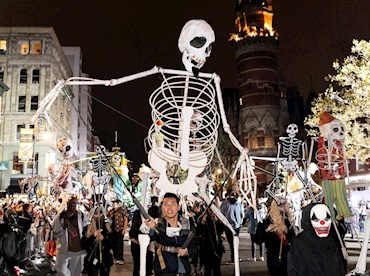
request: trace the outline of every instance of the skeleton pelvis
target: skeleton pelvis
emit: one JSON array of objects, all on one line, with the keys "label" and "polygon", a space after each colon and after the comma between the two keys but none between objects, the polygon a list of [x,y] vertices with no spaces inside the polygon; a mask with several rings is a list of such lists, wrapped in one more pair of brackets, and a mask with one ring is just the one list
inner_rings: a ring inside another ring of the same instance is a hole
[{"label": "skeleton pelvis", "polygon": [[189,154],[189,169],[186,171],[182,170],[179,165],[179,160],[176,156],[175,153],[168,149],[162,147],[160,148],[154,147],[149,151],[148,157],[149,165],[161,175],[156,183],[156,188],[162,189],[166,192],[170,192],[178,194],[187,195],[197,192],[198,188],[195,182],[195,177],[203,171],[207,163],[207,157],[202,151],[191,151]]}]

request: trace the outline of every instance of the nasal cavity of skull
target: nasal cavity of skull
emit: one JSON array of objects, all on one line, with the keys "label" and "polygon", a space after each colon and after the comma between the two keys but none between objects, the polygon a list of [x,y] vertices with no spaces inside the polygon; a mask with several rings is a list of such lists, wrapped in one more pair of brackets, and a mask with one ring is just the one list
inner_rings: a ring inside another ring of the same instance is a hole
[{"label": "nasal cavity of skull", "polygon": [[205,37],[196,37],[190,41],[190,45],[195,48],[201,48],[206,44],[207,40]]},{"label": "nasal cavity of skull", "polygon": [[212,50],[213,43],[212,43],[207,47],[205,52],[207,53],[205,54],[209,54]]}]

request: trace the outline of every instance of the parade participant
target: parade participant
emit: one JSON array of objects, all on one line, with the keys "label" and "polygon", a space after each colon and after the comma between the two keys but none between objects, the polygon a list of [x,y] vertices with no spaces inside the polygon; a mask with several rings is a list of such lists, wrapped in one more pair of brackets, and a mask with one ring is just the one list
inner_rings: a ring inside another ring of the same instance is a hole
[{"label": "parade participant", "polygon": [[[243,208],[241,204],[238,200],[238,193],[231,190],[228,190],[226,199],[223,202],[221,206],[221,212],[227,219],[233,228],[237,236],[239,235],[242,226],[244,214]],[[226,263],[234,263],[234,253],[233,234],[229,228],[225,228],[225,232],[230,248],[231,259]]]},{"label": "parade participant", "polygon": [[203,257],[202,259],[204,263],[204,276],[221,276],[221,272],[220,267],[223,253],[225,252],[221,235],[226,228],[223,223],[219,221],[217,217],[211,209],[208,209],[208,214],[202,218],[203,230],[202,240],[200,249],[200,253]]},{"label": "parade participant", "polygon": [[82,249],[81,242],[83,231],[83,227],[87,225],[87,219],[81,212],[77,210],[77,205],[78,201],[77,197],[73,196],[68,200],[66,210],[61,210],[55,217],[53,224],[53,233],[57,240],[57,252],[55,266],[58,276],[80,276],[83,268],[84,258],[86,254],[86,251]]},{"label": "parade participant", "polygon": [[98,208],[95,213],[93,219],[89,225],[84,228],[84,233],[83,237],[81,241],[82,247],[86,250],[87,254],[84,264],[84,272],[89,276],[109,276],[110,270],[113,263],[113,257],[111,253],[111,249],[113,249],[114,242],[109,234],[110,227],[107,227],[100,209]]},{"label": "parade participant", "polygon": [[18,224],[23,233],[24,233],[25,237],[21,242],[20,244],[21,256],[21,260],[23,260],[31,255],[30,249],[31,239],[31,234],[29,231],[33,222],[34,222],[34,219],[31,213],[32,206],[28,203],[23,203],[22,206],[22,210],[18,212]]},{"label": "parade participant", "polygon": [[124,264],[123,251],[124,253],[124,235],[125,235],[128,223],[128,217],[126,209],[121,204],[121,202],[118,198],[112,201],[113,205],[113,209],[108,212],[107,216],[112,219],[112,232],[110,235],[112,236],[112,240],[115,240],[113,247],[114,263],[122,265]]},{"label": "parade participant", "polygon": [[[133,276],[140,276],[140,246],[138,238],[139,234],[143,234],[140,230],[140,226],[142,225],[142,220],[141,215],[139,210],[135,210],[133,214],[131,226],[129,233],[131,244],[131,252],[134,264],[133,269]],[[151,276],[153,268],[153,253],[150,249],[150,245],[147,250],[146,263],[146,275]],[[148,214],[154,219],[159,217],[160,213],[159,207],[153,204],[148,210]]]},{"label": "parade participant", "polygon": [[0,206],[0,275],[9,276],[16,276],[15,266],[18,266],[20,262],[20,256],[19,239],[16,233],[12,228],[15,224],[17,215],[15,211],[10,208],[4,213]]},{"label": "parade participant", "polygon": [[331,214],[329,209],[326,204],[319,203],[317,204],[311,204],[303,209],[302,220],[302,224],[303,232],[302,232],[292,239],[291,246],[288,255],[288,276],[313,275],[335,275],[340,276],[346,274],[346,270],[343,264],[340,250],[334,237],[335,233],[331,230]]},{"label": "parade participant", "polygon": [[189,258],[194,255],[195,247],[193,240],[186,248],[182,248],[182,247],[187,238],[190,231],[190,224],[188,220],[179,217],[178,213],[180,209],[179,199],[174,193],[165,193],[162,203],[162,218],[158,219],[157,222],[153,219],[146,219],[145,224],[151,229],[149,234],[156,247],[154,262],[154,267],[155,275],[177,276],[178,275],[190,275],[191,269]]}]

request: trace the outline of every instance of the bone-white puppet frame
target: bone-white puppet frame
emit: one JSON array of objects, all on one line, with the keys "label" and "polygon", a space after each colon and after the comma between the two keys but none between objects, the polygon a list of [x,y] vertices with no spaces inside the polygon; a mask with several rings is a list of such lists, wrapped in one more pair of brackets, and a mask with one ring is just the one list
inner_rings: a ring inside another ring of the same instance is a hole
[{"label": "bone-white puppet frame", "polygon": [[[220,84],[221,81],[219,76],[214,73],[199,73],[197,77],[213,80],[216,90],[218,104],[224,131],[228,134],[230,140],[235,147],[239,150],[240,154],[233,176],[235,177],[238,171],[239,173],[239,183],[240,187],[247,187],[246,197],[250,197],[248,203],[254,208],[256,208],[256,190],[257,182],[248,154],[248,149],[243,147],[231,131],[230,127],[227,121],[224,109]],[[118,79],[104,80],[88,78],[76,77],[69,78],[68,80],[61,80],[56,85],[49,93],[40,104],[39,108],[31,120],[35,122],[40,115],[43,115],[47,118],[49,118],[48,112],[54,102],[62,90],[63,87],[77,85],[94,85],[115,86],[134,80],[142,78],[159,73],[166,74],[186,76],[192,77],[194,75],[188,71],[169,69],[165,69],[155,66],[152,69],[127,76]],[[195,183],[189,183],[189,185],[194,185],[193,190],[199,189]],[[52,125],[50,120],[48,120],[49,124]],[[181,187],[185,185],[177,185]],[[153,147],[155,148],[154,142]]]}]

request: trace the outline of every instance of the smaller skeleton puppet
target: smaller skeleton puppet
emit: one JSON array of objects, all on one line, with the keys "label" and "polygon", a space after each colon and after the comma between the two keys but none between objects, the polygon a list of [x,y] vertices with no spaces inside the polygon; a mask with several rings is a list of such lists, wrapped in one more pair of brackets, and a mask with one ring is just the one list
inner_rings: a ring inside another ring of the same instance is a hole
[{"label": "smaller skeleton puppet", "polygon": [[330,209],[332,218],[335,218],[334,204],[338,213],[337,216],[338,219],[351,216],[350,208],[347,200],[346,193],[345,178],[347,174],[347,161],[345,155],[345,148],[344,141],[346,133],[346,128],[342,121],[333,117],[329,112],[323,112],[319,118],[320,136],[318,140],[318,150],[316,156],[318,162],[318,166],[321,172],[323,179],[321,183],[324,191],[325,202]]},{"label": "smaller skeleton puppet", "polygon": [[288,275],[296,276],[303,275],[345,275],[345,269],[342,257],[342,253],[337,244],[334,235],[329,235],[332,226],[332,222],[329,208],[325,204],[319,203],[312,203],[303,208],[302,217],[302,225],[303,231],[292,240],[290,248],[288,252]]},{"label": "smaller skeleton puppet", "polygon": [[79,171],[74,168],[71,161],[74,157],[74,153],[72,143],[70,139],[66,137],[58,139],[57,147],[60,152],[61,156],[63,160],[59,168],[55,168],[54,166],[49,167],[49,172],[53,179],[54,183],[54,190],[59,191],[63,191],[68,194],[79,194],[81,188],[81,175]]}]

